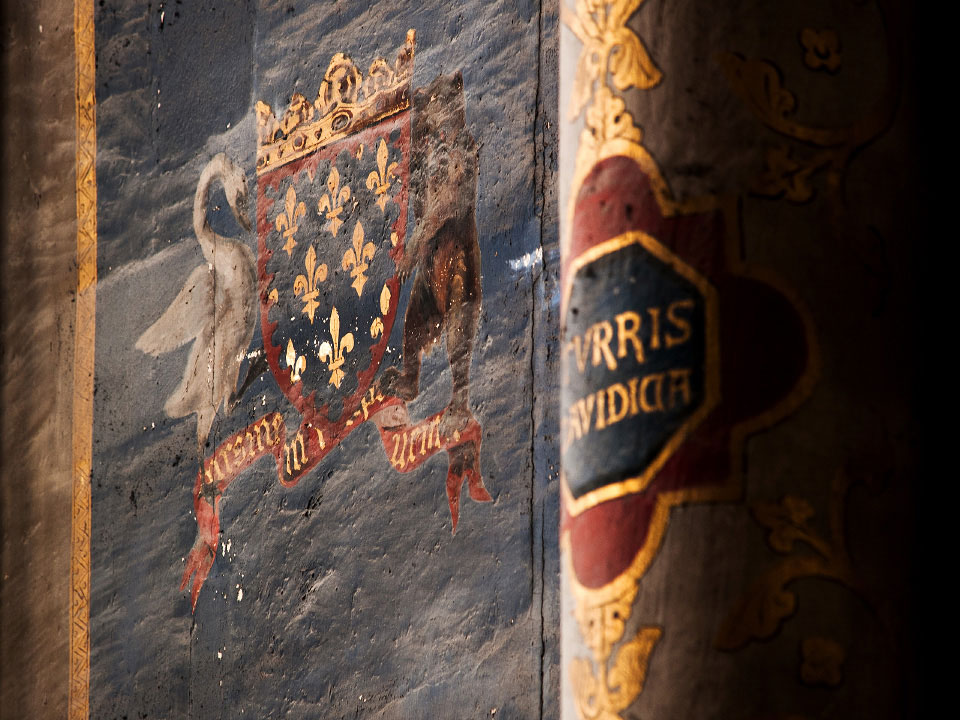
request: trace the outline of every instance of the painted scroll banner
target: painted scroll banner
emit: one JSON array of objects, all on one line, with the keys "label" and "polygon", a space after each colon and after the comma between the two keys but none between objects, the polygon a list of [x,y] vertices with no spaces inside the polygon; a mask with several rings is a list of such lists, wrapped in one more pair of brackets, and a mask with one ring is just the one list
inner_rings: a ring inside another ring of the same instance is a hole
[{"label": "painted scroll banner", "polygon": [[[453,532],[457,528],[462,483],[468,481],[470,498],[484,502],[492,500],[482,481],[479,467],[481,428],[467,405],[468,384],[458,389],[464,359],[456,358],[455,347],[472,348],[472,327],[459,316],[454,327],[445,316],[466,305],[476,315],[480,298],[479,286],[464,298],[466,260],[427,281],[417,275],[421,288],[406,312],[403,343],[406,354],[402,372],[395,369],[377,378],[397,316],[401,280],[430,260],[422,257],[428,243],[450,242],[444,237],[424,238],[423,227],[431,221],[429,202],[422,202],[414,238],[406,239],[408,204],[413,177],[411,165],[411,87],[416,32],[410,31],[394,62],[375,60],[365,81],[351,60],[339,53],[331,61],[314,104],[295,93],[279,122],[268,104],[257,103],[257,279],[264,362],[280,390],[300,416],[297,433],[289,432],[282,413],[269,413],[221,442],[198,472],[193,499],[199,534],[186,560],[180,589],[190,588],[192,609],[215,559],[221,527],[220,501],[228,486],[251,464],[268,453],[275,457],[279,484],[292,488],[367,419],[376,423],[393,469],[407,473],[443,449],[451,455],[446,487]],[[411,338],[424,324],[444,325],[454,377],[454,396],[447,408],[418,423],[410,420],[404,400],[390,393],[395,388],[411,401],[419,394],[420,337]],[[462,97],[462,77],[438,78],[433,85],[453,93],[442,100],[444,114]],[[214,172],[225,174],[224,187],[231,187],[229,161],[213,162]],[[149,350],[162,319],[144,335],[141,345]],[[424,300],[430,301],[439,318],[424,318]],[[454,301],[444,281],[459,287],[460,301]],[[472,190],[458,177],[452,193]],[[462,127],[453,128],[464,145],[470,136]],[[205,440],[204,421],[198,422],[198,444]],[[221,237],[222,255],[235,244]],[[443,174],[434,170],[429,181],[436,184]],[[434,296],[440,291],[448,296],[445,305]],[[472,197],[457,203],[472,208]],[[419,134],[418,143],[436,142]],[[208,190],[202,179],[198,198]],[[247,380],[235,394],[243,396]]]},{"label": "painted scroll banner", "polygon": [[[278,482],[287,487],[294,487],[339,443],[337,438],[325,440],[322,432],[307,422],[289,438],[283,415],[270,413],[226,439],[205,461],[198,474],[193,493],[198,530],[197,537],[186,561],[180,589],[190,588],[191,604],[195,609],[199,593],[216,559],[221,530],[220,503],[229,485],[261,458],[272,456],[276,464]],[[459,515],[459,498],[463,482],[467,480],[470,497],[481,502],[492,500],[480,477],[478,462],[481,433],[479,424],[473,421],[461,432],[455,429],[450,436],[441,431],[442,411],[418,422],[411,422],[402,401],[392,398],[388,400],[380,395],[363,404],[363,419],[357,418],[356,425],[368,419],[377,426],[384,448],[394,469],[400,472],[411,472],[438,452],[445,451],[452,455],[446,485],[454,527]]]},{"label": "painted scroll banner", "polygon": [[[456,7],[435,2],[390,16],[369,3],[272,5],[203,3],[161,8],[118,2],[98,10],[98,109],[99,327],[93,437],[90,710],[91,717],[432,717],[450,707],[497,709],[497,716],[534,717],[540,705],[538,666],[544,641],[535,590],[532,448],[528,389],[538,387],[531,361],[532,268],[513,269],[512,258],[538,256],[537,195],[529,191],[536,157],[526,152],[536,103],[537,28],[506,5]],[[501,31],[478,45],[472,32],[495,23]],[[494,87],[505,103],[484,102]],[[515,580],[530,570],[534,583]]]}]

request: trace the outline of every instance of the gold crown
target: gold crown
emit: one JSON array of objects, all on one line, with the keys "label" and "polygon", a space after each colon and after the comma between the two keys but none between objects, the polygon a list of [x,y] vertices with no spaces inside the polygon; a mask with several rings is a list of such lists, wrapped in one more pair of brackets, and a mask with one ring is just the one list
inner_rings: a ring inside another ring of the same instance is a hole
[{"label": "gold crown", "polygon": [[410,29],[393,65],[381,57],[373,61],[365,79],[350,58],[341,52],[332,57],[315,101],[311,104],[300,92],[293,95],[288,108],[279,122],[270,106],[259,100],[256,105],[258,142],[257,167],[258,174],[288,163],[409,107],[416,31]]}]

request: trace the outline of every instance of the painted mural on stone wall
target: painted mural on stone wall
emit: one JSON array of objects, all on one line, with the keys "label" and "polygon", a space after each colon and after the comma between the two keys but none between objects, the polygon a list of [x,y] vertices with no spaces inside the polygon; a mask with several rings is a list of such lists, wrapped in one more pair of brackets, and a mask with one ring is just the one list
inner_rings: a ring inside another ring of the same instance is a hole
[{"label": "painted mural on stone wall", "polygon": [[[261,457],[273,455],[280,484],[294,487],[362,422],[374,422],[394,470],[408,473],[442,450],[451,457],[445,485],[454,532],[458,523],[461,487],[466,481],[471,499],[491,502],[478,466],[482,430],[469,407],[469,371],[481,300],[480,255],[476,226],[477,147],[465,124],[462,75],[438,76],[429,86],[410,93],[416,34],[412,29],[394,63],[374,59],[366,78],[345,54],[334,55],[313,103],[297,92],[279,121],[266,103],[257,103],[258,147],[257,257],[241,242],[214,233],[207,218],[211,185],[219,181],[238,225],[249,232],[246,174],[222,152],[203,169],[194,199],[193,229],[207,264],[198,266],[167,310],[138,340],[137,348],[157,356],[192,342],[182,380],[164,406],[171,418],[196,415],[198,471],[194,501],[199,533],[184,570],[182,587],[190,586],[193,605],[217,555],[220,530],[219,502],[231,483]],[[217,412],[229,412],[240,403],[256,376],[268,370],[301,419],[297,428],[287,428],[281,412],[266,413],[208,452],[210,429]],[[453,385],[448,407],[418,421],[411,420],[405,405],[419,395],[421,357],[444,339]],[[401,332],[402,364],[378,375],[397,314],[401,282],[413,285]],[[408,196],[415,197],[413,235],[406,241]],[[247,353],[259,315],[264,346]],[[244,380],[238,377],[245,358],[250,359]]]},{"label": "painted mural on stone wall", "polygon": [[[241,10],[107,7],[98,11],[100,237],[93,473],[90,716],[231,717],[419,717],[455,704],[483,716],[532,717],[541,703],[541,610],[534,600],[530,330],[532,263],[540,236],[532,185],[536,160],[528,148],[535,97],[513,74],[507,91],[498,76],[520,54],[537,52],[534,9],[478,8],[475,13],[512,14],[520,23],[513,46],[451,45],[448,36],[466,37],[490,21],[441,8],[408,13],[410,22],[381,22],[383,10],[275,7],[250,3]],[[206,47],[203,33],[228,34]]]}]

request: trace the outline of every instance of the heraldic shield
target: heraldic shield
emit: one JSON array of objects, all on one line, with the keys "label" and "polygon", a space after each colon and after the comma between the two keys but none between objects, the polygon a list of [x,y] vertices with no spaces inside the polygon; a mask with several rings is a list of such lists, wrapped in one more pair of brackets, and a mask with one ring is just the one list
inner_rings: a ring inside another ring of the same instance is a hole
[{"label": "heraldic shield", "polygon": [[[258,178],[258,267],[264,346],[270,369],[283,392],[303,416],[330,435],[341,436],[347,429],[346,422],[359,407],[381,362],[396,315],[399,292],[396,259],[403,253],[407,216],[410,132],[409,76],[405,82],[375,94],[386,94],[383,110],[371,105],[372,116],[358,118],[342,110],[327,126],[294,135],[289,146],[295,159],[285,163],[268,155]],[[339,64],[346,91],[358,92],[357,82],[342,57]],[[295,146],[309,147],[305,135],[315,139],[316,148],[297,158]]]},{"label": "heraldic shield", "polygon": [[446,488],[454,532],[458,522],[460,492],[465,481],[472,500],[490,501],[479,471],[480,425],[472,415],[456,423],[446,422],[443,410],[417,422],[409,418],[404,400],[378,386],[378,377],[397,315],[401,281],[398,269],[405,259],[414,142],[411,87],[415,36],[412,29],[394,61],[375,59],[365,77],[348,57],[338,52],[331,61],[314,102],[296,93],[279,121],[268,104],[257,102],[257,274],[263,350],[272,377],[301,418],[299,428],[288,427],[283,412],[271,412],[226,439],[204,460],[195,484],[194,503],[199,532],[183,573],[181,589],[191,586],[192,607],[217,555],[220,527],[220,502],[228,486],[241,472],[268,454],[274,457],[280,483],[295,486],[355,429],[368,420],[375,422],[392,469],[409,473],[437,452],[447,451],[450,459]]}]

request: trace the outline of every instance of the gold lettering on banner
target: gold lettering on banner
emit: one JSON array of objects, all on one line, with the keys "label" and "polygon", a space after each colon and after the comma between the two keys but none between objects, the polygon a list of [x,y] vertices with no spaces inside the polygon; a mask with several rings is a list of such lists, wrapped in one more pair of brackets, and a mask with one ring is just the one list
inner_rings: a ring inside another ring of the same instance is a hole
[{"label": "gold lettering on banner", "polygon": [[266,447],[273,445],[273,441],[270,435],[270,426],[266,419],[262,419],[255,427],[257,447],[258,452],[263,450],[264,448],[263,438],[266,437]]},{"label": "gold lettering on banner", "polygon": [[689,406],[693,403],[693,394],[691,386],[692,368],[674,368],[667,371],[632,377],[625,382],[617,382],[574,401],[568,410],[564,421],[565,427],[563,444],[564,450],[574,441],[580,440],[594,431],[603,430],[624,420],[638,416],[672,411]]},{"label": "gold lettering on banner", "polygon": [[[642,312],[628,310],[617,314],[612,321],[603,320],[590,326],[581,334],[575,335],[565,344],[564,351],[573,355],[575,367],[582,375],[590,367],[604,366],[611,371],[617,370],[620,364],[631,359],[639,364],[646,362],[648,351],[673,348],[686,343],[691,339],[693,330],[689,312],[695,308],[695,301],[689,297],[671,302],[667,305],[665,314],[673,332],[665,332],[661,342],[660,331],[661,307],[648,307],[643,311],[650,317],[649,332],[643,332]],[[611,346],[616,348],[615,355]]]},{"label": "gold lettering on banner", "polygon": [[218,454],[223,461],[224,466],[228,474],[233,472],[233,468],[230,462],[228,451],[226,448],[222,448]]},{"label": "gold lettering on banner", "polygon": [[[442,439],[440,433],[440,418],[435,418],[425,425],[416,426],[393,435],[393,445],[391,451],[390,462],[397,470],[401,470],[410,464],[427,455],[434,449],[442,447]],[[456,433],[453,439],[457,439]]]},{"label": "gold lettering on banner", "polygon": [[243,445],[243,437],[237,436],[233,444],[233,450],[234,456],[233,460],[234,464],[238,466],[242,463],[246,456]]},{"label": "gold lettering on banner", "polygon": [[615,370],[617,366],[613,355],[610,350],[610,342],[613,336],[613,329],[611,325],[608,321],[603,321],[593,326],[593,333],[592,337],[593,347],[593,353],[592,362],[593,366],[598,366],[603,359],[608,369]]},{"label": "gold lettering on banner", "polygon": [[691,337],[691,326],[689,320],[677,314],[679,309],[693,309],[694,305],[694,301],[690,299],[687,299],[669,304],[667,311],[667,320],[679,331],[679,335],[665,334],[666,347],[670,348],[685,342]]},{"label": "gold lettering on banner", "polygon": [[328,191],[321,196],[318,203],[318,212],[325,215],[328,221],[327,226],[335,238],[340,227],[344,222],[341,218],[345,203],[350,199],[351,191],[349,186],[340,187],[340,176],[338,170],[334,164],[329,173],[326,183]]},{"label": "gold lettering on banner", "polygon": [[394,435],[393,440],[393,446],[390,461],[393,466],[399,469],[403,467],[403,461],[402,452],[399,452],[400,443],[403,433]]},{"label": "gold lettering on banner", "polygon": [[294,236],[299,228],[298,221],[306,215],[306,206],[302,201],[298,203],[295,189],[292,184],[288,188],[285,198],[285,211],[280,213],[276,218],[275,225],[277,231],[281,233],[285,241],[283,248],[288,254],[288,256],[292,256],[292,251],[296,244]]},{"label": "gold lettering on banner", "polygon": [[302,432],[298,432],[294,440],[288,444],[284,443],[285,465],[287,475],[292,475],[294,471],[298,471],[305,467],[309,459],[306,453],[306,446]]},{"label": "gold lettering on banner", "polygon": [[[644,362],[643,346],[637,334],[641,326],[641,317],[638,313],[631,311],[618,314],[615,319],[617,326],[618,348],[617,357],[621,359],[627,357],[627,342],[631,342],[636,361],[640,363]],[[626,327],[629,321],[630,327]]]}]

